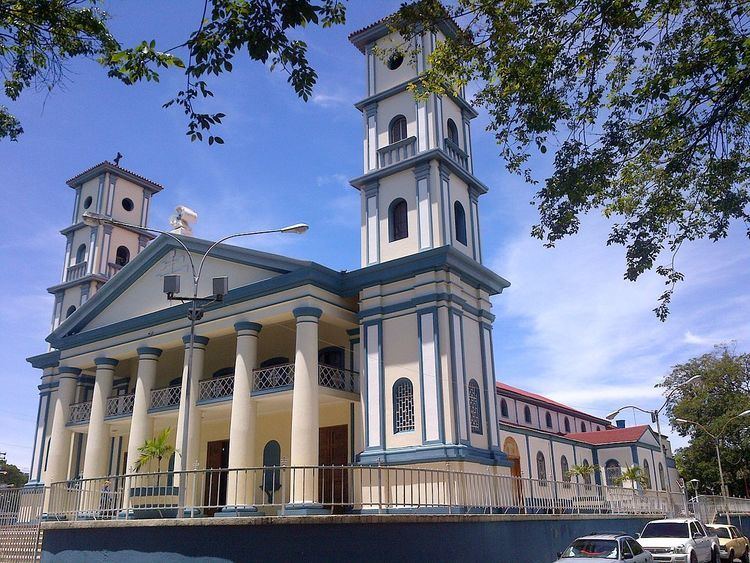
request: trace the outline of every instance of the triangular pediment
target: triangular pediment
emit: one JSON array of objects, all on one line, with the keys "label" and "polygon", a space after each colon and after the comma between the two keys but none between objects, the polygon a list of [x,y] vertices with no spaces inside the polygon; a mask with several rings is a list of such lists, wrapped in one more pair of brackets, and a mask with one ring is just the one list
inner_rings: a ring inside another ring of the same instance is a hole
[{"label": "triangular pediment", "polygon": [[652,446],[659,447],[659,442],[656,433],[651,429],[649,427],[639,439],[638,441]]},{"label": "triangular pediment", "polygon": [[[173,274],[180,274],[181,295],[193,295],[192,271],[187,251],[176,241],[168,236],[163,235],[153,242],[120,271],[104,284],[98,292],[67,319],[46,339],[54,344],[67,336],[89,331],[158,312],[179,305],[179,301],[168,301],[163,291],[163,276]],[[198,296],[206,296],[212,294],[212,278],[228,276],[230,290],[246,286],[307,267],[310,263],[280,256],[229,245],[221,245],[212,250],[201,270]],[[190,252],[197,270],[203,255],[212,243],[188,237],[179,237]]]}]

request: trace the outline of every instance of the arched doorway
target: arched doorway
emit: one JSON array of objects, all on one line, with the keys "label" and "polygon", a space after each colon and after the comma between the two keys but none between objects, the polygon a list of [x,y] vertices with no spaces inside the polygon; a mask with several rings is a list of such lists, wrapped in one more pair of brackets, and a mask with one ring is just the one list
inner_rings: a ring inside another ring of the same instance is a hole
[{"label": "arched doorway", "polygon": [[519,449],[517,443],[513,437],[507,437],[504,441],[502,449],[511,463],[511,476],[515,478],[515,484],[514,488],[516,493],[516,503],[520,505],[520,503],[523,497],[523,486],[521,478],[521,466]]}]

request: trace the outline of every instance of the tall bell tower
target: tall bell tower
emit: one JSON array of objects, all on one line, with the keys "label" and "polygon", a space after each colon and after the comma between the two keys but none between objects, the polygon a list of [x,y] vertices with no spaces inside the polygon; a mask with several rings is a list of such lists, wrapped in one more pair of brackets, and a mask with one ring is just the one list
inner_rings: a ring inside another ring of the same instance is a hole
[{"label": "tall bell tower", "polygon": [[[162,186],[108,161],[104,161],[75,176],[66,182],[75,192],[75,201],[71,224],[60,231],[66,238],[66,247],[60,282],[47,290],[55,296],[52,326],[53,331],[84,303],[108,280],[141,251],[154,236],[138,228],[147,226],[151,195],[162,191]],[[132,228],[109,225],[89,227],[82,220],[82,214],[87,211],[95,212],[136,226]]]},{"label": "tall bell tower", "polygon": [[[417,101],[407,88],[424,70],[429,56],[444,37],[458,31],[454,24],[448,19],[436,33],[423,32],[409,44],[380,21],[352,34],[349,38],[366,57],[367,97],[355,105],[363,114],[364,174],[351,182],[362,192],[361,252],[364,267],[448,244],[481,264],[481,249],[477,198],[488,190],[473,174],[470,123],[477,114],[461,93],[447,96],[432,95],[425,101]],[[397,53],[399,49],[417,52],[415,62]],[[375,52],[393,52],[385,61]]]}]

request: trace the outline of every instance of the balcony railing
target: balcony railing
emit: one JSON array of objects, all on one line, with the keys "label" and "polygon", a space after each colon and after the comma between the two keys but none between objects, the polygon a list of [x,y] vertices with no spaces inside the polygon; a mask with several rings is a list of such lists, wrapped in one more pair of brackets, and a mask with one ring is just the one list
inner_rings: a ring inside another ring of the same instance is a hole
[{"label": "balcony railing", "polygon": [[67,272],[65,281],[68,282],[74,281],[84,277],[86,273],[87,267],[87,260],[79,263],[72,265],[67,268]]},{"label": "balcony railing", "polygon": [[151,395],[151,400],[150,409],[167,409],[177,407],[180,402],[181,387],[177,385],[168,387],[152,390]]},{"label": "balcony railing", "polygon": [[378,160],[380,168],[394,164],[416,155],[417,141],[416,137],[412,136],[384,147],[378,150]]},{"label": "balcony railing", "polygon": [[469,159],[468,154],[461,149],[458,145],[446,137],[444,140],[444,150],[453,161],[466,170],[469,170]]},{"label": "balcony railing", "polygon": [[294,382],[294,363],[288,363],[275,366],[253,370],[253,392],[264,391],[292,386]]},{"label": "balcony railing", "polygon": [[118,417],[132,414],[133,410],[135,395],[134,393],[131,394],[111,397],[107,399],[105,417]]},{"label": "balcony railing", "polygon": [[352,371],[322,364],[319,367],[319,385],[325,387],[337,390],[358,394],[359,392],[359,374]]},{"label": "balcony railing", "polygon": [[229,375],[201,381],[200,382],[198,401],[208,401],[230,397],[233,395],[234,375]]},{"label": "balcony railing", "polygon": [[92,401],[77,403],[70,405],[68,424],[79,424],[88,422],[90,418]]},{"label": "balcony railing", "polygon": [[111,262],[107,264],[106,275],[109,279],[122,269],[123,266],[119,265],[120,264],[112,263]]}]

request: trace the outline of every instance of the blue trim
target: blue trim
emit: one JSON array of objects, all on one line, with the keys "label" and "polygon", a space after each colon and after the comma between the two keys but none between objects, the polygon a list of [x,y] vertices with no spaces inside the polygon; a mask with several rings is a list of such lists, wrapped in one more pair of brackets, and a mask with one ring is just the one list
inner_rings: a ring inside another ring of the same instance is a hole
[{"label": "blue trim", "polygon": [[410,447],[387,450],[372,450],[363,452],[357,456],[358,465],[376,465],[380,463],[388,465],[394,465],[446,461],[466,461],[489,465],[511,467],[512,465],[503,452],[496,453],[462,444],[458,445],[449,445],[439,444],[434,445]]},{"label": "blue trim", "polygon": [[77,376],[80,375],[82,370],[78,368],[67,366],[62,366],[58,368],[58,373],[62,375],[63,374],[72,374]]},{"label": "blue trim", "polygon": [[[37,453],[37,442],[39,435],[39,424],[41,415],[42,401],[42,397],[47,394],[40,394],[38,405],[36,421],[34,428],[34,441],[32,453],[32,457],[30,465],[30,480],[34,480],[33,471],[34,463],[34,459]],[[36,479],[38,480],[39,476],[37,475]]]},{"label": "blue trim", "polygon": [[350,463],[354,464],[356,455],[355,452],[355,420],[354,403],[350,401],[350,409],[349,432]]},{"label": "blue trim", "polygon": [[111,358],[103,357],[99,357],[94,359],[94,364],[97,366],[110,366],[114,367],[118,365],[119,361],[115,359]]},{"label": "blue trim", "polygon": [[[210,339],[207,337],[198,335],[194,335],[193,339],[194,345],[203,345],[203,346],[207,345]],[[187,346],[190,342],[190,335],[183,335],[182,339],[183,343]]]},{"label": "blue trim", "polygon": [[346,333],[347,333],[348,336],[353,337],[359,337],[360,333],[360,329],[358,326],[357,328],[351,329],[347,329]]},{"label": "blue trim", "polygon": [[172,410],[179,409],[179,403],[176,403],[178,404],[159,407],[151,407],[148,409],[148,413],[151,414],[168,411]]},{"label": "blue trim", "polygon": [[446,301],[450,304],[454,304],[468,313],[481,318],[487,318],[492,322],[496,317],[487,311],[470,306],[467,301],[452,293],[446,292],[435,292],[408,299],[408,300],[390,305],[374,307],[368,309],[360,310],[357,314],[360,319],[378,315],[384,315],[407,310],[413,309],[420,305],[442,301]]},{"label": "blue trim", "polygon": [[676,464],[674,459],[672,458],[667,457],[667,468],[677,469],[676,468]]},{"label": "blue trim", "polygon": [[525,433],[526,448],[528,465],[529,479],[533,479],[534,477],[533,469],[531,461],[530,446],[529,436]]},{"label": "blue trim", "polygon": [[[421,321],[422,312],[418,311],[417,314],[417,325],[418,347],[418,370],[420,386],[420,398],[422,437],[422,442],[424,445],[427,441],[426,436],[426,418],[425,393],[424,380],[423,351]],[[395,420],[395,407],[394,409],[394,422]]]},{"label": "blue trim", "polygon": [[460,327],[461,347],[462,354],[461,355],[462,364],[461,369],[461,383],[463,388],[466,430],[466,439],[469,444],[471,443],[471,436],[470,413],[468,391],[468,386],[466,364],[466,356],[465,335],[463,318],[463,314],[457,311],[453,311],[459,318]]},{"label": "blue trim", "polygon": [[111,437],[111,441],[109,458],[108,469],[108,473],[109,475],[113,475],[113,469],[112,465],[114,453],[114,449],[115,439],[114,437]]},{"label": "blue trim", "polygon": [[76,433],[76,455],[75,468],[73,477],[77,479],[81,474],[81,457],[83,446],[83,433]]},{"label": "blue trim", "polygon": [[262,330],[263,326],[261,323],[245,321],[235,322],[234,327],[235,331],[248,330],[254,331],[259,333]]},{"label": "blue trim", "polygon": [[[196,405],[208,405],[225,402],[231,401],[233,397],[230,395],[228,396],[204,399],[196,401]],[[255,393],[251,393],[251,396],[255,395]]]},{"label": "blue trim", "polygon": [[462,442],[460,427],[460,420],[457,395],[458,391],[457,382],[456,351],[455,340],[456,342],[453,320],[453,311],[449,309],[448,312],[448,318],[449,338],[451,350],[450,359],[451,370],[452,376],[451,381],[453,389],[453,413],[455,437],[454,443],[458,444]]},{"label": "blue trim", "polygon": [[146,355],[152,355],[158,357],[160,357],[162,353],[161,349],[153,347],[149,347],[143,346],[145,347],[138,347],[137,352],[139,356]]},{"label": "blue trim", "polygon": [[55,350],[46,353],[26,358],[26,361],[30,363],[35,368],[42,369],[56,367],[58,366],[60,358],[60,350]]},{"label": "blue trim", "polygon": [[632,460],[635,465],[639,465],[639,458],[636,445],[631,445],[630,448],[631,450]]},{"label": "blue trim", "polygon": [[318,318],[322,316],[323,312],[320,308],[314,307],[297,307],[292,311],[295,318],[310,316]]},{"label": "blue trim", "polygon": [[[592,448],[591,452],[592,456],[592,465],[599,466],[599,461],[598,452],[596,448]],[[600,466],[600,470],[595,471],[594,473],[595,485],[602,485],[601,480],[601,473],[603,469]]]},{"label": "blue trim", "polygon": [[251,396],[260,396],[274,393],[278,392],[289,391],[293,390],[293,385],[287,385],[285,386],[281,386],[273,388],[266,389],[260,390],[255,390],[251,391]]},{"label": "blue trim", "polygon": [[42,463],[44,459],[45,446],[47,430],[48,422],[49,408],[51,400],[51,395],[48,395],[45,407],[44,422],[42,433],[41,443],[40,448],[40,454],[38,462],[37,475],[37,479],[41,480],[42,470]]}]

